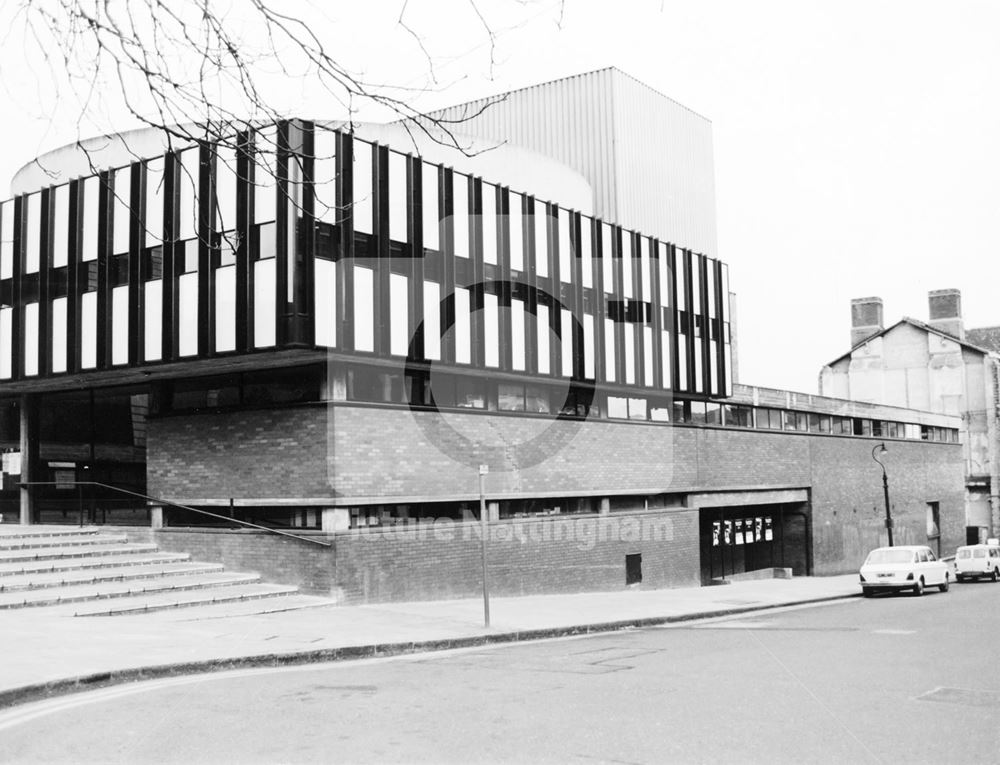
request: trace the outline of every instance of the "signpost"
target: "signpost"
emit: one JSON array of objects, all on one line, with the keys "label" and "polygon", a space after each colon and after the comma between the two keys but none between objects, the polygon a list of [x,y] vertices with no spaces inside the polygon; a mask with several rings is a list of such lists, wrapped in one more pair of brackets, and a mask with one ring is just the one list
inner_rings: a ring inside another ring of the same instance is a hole
[{"label": "signpost", "polygon": [[481,533],[482,574],[484,617],[485,627],[489,629],[490,625],[489,593],[488,584],[487,546],[488,528],[485,497],[485,477],[489,471],[488,465],[482,463],[479,467],[479,489]]}]

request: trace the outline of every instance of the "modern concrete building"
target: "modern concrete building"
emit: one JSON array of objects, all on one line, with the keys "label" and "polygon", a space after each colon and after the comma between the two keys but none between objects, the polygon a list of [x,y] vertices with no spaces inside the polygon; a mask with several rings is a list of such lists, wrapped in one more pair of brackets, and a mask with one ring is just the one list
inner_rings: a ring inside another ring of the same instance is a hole
[{"label": "modern concrete building", "polygon": [[[998,501],[1000,438],[998,419],[1000,400],[1000,328],[965,329],[962,316],[960,292],[952,288],[929,292],[929,318],[927,322],[905,317],[889,327],[883,327],[882,301],[876,297],[852,300],[851,350],[822,369],[820,376],[820,393],[852,400],[923,409],[960,417],[959,439],[963,445],[966,477],[966,516],[967,538],[974,543],[997,534],[1000,529],[1000,505]],[[933,430],[923,436],[934,439]]]},{"label": "modern concrete building", "polygon": [[[530,89],[538,104],[576,92],[583,124],[608,119],[628,140],[583,125],[577,139],[533,140],[554,110],[523,113],[532,130],[475,159],[410,142],[401,128],[293,120],[179,146],[146,131],[99,142],[103,153],[66,148],[42,158],[53,179],[29,164],[15,179],[14,197],[0,206],[0,444],[4,450],[3,520],[131,524],[166,549],[185,549],[355,601],[457,596],[475,593],[480,582],[479,502],[486,507],[495,592],[516,593],[691,584],[760,568],[787,567],[800,574],[850,571],[884,533],[881,474],[871,455],[883,443],[890,451],[896,540],[954,545],[962,539],[962,450],[955,416],[733,386],[728,267],[715,257],[710,126],[707,121],[616,72],[608,71]],[[243,521],[328,543],[320,548],[257,529],[232,531]],[[600,155],[601,169],[560,153],[572,145]],[[642,230],[605,216],[612,212],[650,226]],[[636,120],[656,137],[642,145]]]}]

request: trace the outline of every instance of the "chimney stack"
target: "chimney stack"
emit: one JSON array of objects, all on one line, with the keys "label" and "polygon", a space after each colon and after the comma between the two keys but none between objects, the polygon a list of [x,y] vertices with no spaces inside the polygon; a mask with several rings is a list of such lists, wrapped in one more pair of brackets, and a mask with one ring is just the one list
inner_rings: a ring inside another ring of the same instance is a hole
[{"label": "chimney stack", "polygon": [[929,325],[940,331],[964,341],[965,333],[961,309],[961,294],[959,289],[932,290],[928,294],[929,316]]},{"label": "chimney stack", "polygon": [[883,330],[883,303],[881,298],[877,297],[851,299],[851,347],[853,348],[879,332]]}]

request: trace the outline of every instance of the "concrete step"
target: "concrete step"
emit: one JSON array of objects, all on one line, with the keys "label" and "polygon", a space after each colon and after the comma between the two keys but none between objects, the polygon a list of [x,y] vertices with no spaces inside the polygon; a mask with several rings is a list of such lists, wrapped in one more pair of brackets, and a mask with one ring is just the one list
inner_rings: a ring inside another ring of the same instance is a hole
[{"label": "concrete step", "polygon": [[298,593],[297,587],[291,586],[259,583],[248,585],[235,585],[223,587],[182,592],[152,594],[116,599],[100,603],[94,602],[77,605],[73,610],[74,616],[105,616],[132,615],[157,611],[268,598],[275,598]]},{"label": "concrete step", "polygon": [[237,573],[214,572],[203,574],[197,574],[133,581],[107,582],[0,594],[0,609],[22,608],[36,606],[56,606],[68,603],[80,603],[110,599],[123,599],[167,593],[171,596],[182,599],[196,597],[199,590],[214,591],[225,588],[258,584],[260,575]]},{"label": "concrete step", "polygon": [[224,618],[263,615],[311,608],[334,607],[338,604],[332,599],[298,593],[276,597],[220,603],[206,606],[191,606],[186,608],[151,612],[147,618],[170,622],[187,621],[197,621]]},{"label": "concrete step", "polygon": [[76,569],[19,574],[0,577],[0,593],[51,588],[104,582],[137,580],[161,577],[180,576],[189,574],[216,573],[225,569],[221,564],[203,563],[184,561],[162,563],[158,562],[125,566],[98,567],[87,569]]},{"label": "concrete step", "polygon": [[0,582],[4,581],[5,577],[48,572],[63,572],[114,567],[141,566],[157,563],[169,563],[190,560],[190,555],[186,553],[149,552],[130,555],[86,557],[72,557],[47,560],[25,560],[0,562]]},{"label": "concrete step", "polygon": [[121,544],[129,542],[127,536],[123,534],[88,534],[84,535],[76,535],[36,537],[0,537],[0,556],[9,551],[17,551],[37,549],[60,549],[99,545]]},{"label": "concrete step", "polygon": [[0,539],[59,537],[81,536],[97,534],[101,529],[96,526],[73,526],[33,525],[28,526],[8,524],[0,524]]},{"label": "concrete step", "polygon": [[136,543],[119,542],[107,544],[69,548],[47,547],[25,550],[6,550],[0,551],[0,564],[6,563],[78,558],[126,556],[141,553],[154,552],[158,549],[155,544],[147,543]]}]

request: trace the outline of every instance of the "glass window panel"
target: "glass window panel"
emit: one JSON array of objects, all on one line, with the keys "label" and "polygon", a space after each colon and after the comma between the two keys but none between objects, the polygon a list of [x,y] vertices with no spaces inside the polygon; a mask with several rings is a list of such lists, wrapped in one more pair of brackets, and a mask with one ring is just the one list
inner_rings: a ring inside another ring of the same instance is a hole
[{"label": "glass window panel", "polygon": [[677,248],[675,258],[676,284],[676,302],[678,311],[686,310],[687,303],[686,296],[686,287],[688,276],[688,271],[686,261],[680,248]]},{"label": "glass window panel", "polygon": [[630,298],[634,296],[633,289],[633,273],[635,253],[633,247],[633,238],[630,231],[622,231],[622,260],[623,282],[623,292],[624,296]]},{"label": "glass window panel", "polygon": [[551,413],[551,404],[547,389],[541,386],[535,386],[529,385],[525,387],[525,393],[526,411],[536,413]]},{"label": "glass window panel", "polygon": [[27,213],[27,223],[24,248],[25,256],[25,273],[34,273],[39,270],[40,250],[41,215],[41,192],[37,192],[28,196]]},{"label": "glass window panel", "polygon": [[191,356],[198,354],[198,332],[199,322],[197,292],[198,288],[198,272],[191,272],[178,276],[178,316],[179,356]]},{"label": "glass window panel", "polygon": [[254,347],[270,347],[276,344],[276,322],[275,283],[276,271],[274,258],[253,262],[254,272],[254,305],[253,309],[254,341]]},{"label": "glass window panel", "polygon": [[461,287],[456,287],[454,295],[455,299],[455,318],[454,327],[455,349],[455,359],[457,363],[471,363],[470,307],[471,303],[469,290]]},{"label": "glass window panel", "polygon": [[13,309],[10,307],[2,307],[0,310],[0,378],[9,380],[12,376],[12,367],[13,351],[12,347]]},{"label": "glass window panel", "polygon": [[334,224],[338,223],[336,188],[336,133],[317,125],[314,134],[314,168],[313,172],[314,186],[314,214],[316,219],[327,223]]},{"label": "glass window panel", "polygon": [[641,263],[642,300],[648,302],[652,301],[652,275],[651,262],[652,240],[648,238],[642,238]]},{"label": "glass window panel", "polygon": [[710,341],[710,350],[709,354],[710,368],[710,393],[713,393],[717,391],[719,386],[718,373],[717,343],[714,341]]},{"label": "glass window panel", "polygon": [[607,396],[607,417],[615,419],[628,419],[628,401],[625,397],[611,396]]},{"label": "glass window panel", "polygon": [[636,380],[635,368],[636,364],[634,339],[635,335],[635,325],[627,321],[624,325],[624,336],[625,380],[626,384],[635,384]]},{"label": "glass window panel", "polygon": [[687,355],[686,351],[687,341],[687,337],[682,334],[677,334],[675,339],[677,344],[677,362],[679,389],[684,390],[688,390],[687,361]]},{"label": "glass window panel", "polygon": [[525,394],[524,385],[499,383],[497,387],[498,393],[498,411],[524,411],[525,407]]},{"label": "glass window panel", "polygon": [[216,284],[215,304],[216,316],[216,326],[215,349],[219,352],[234,351],[236,346],[236,266],[225,266],[215,270]]},{"label": "glass window panel", "polygon": [[724,373],[725,389],[723,392],[726,395],[730,395],[732,391],[732,360],[731,345],[726,343],[724,347],[725,359]]},{"label": "glass window panel", "polygon": [[670,306],[669,286],[668,261],[667,249],[665,244],[660,243],[658,250],[657,266],[659,283],[659,298],[661,307],[666,307]]},{"label": "glass window panel", "polygon": [[524,271],[523,247],[523,230],[522,197],[520,193],[510,192],[509,197],[510,261],[511,269],[515,271]]},{"label": "glass window panel", "polygon": [[35,302],[24,305],[24,332],[25,342],[24,365],[25,375],[30,376],[37,375],[39,367],[39,356],[38,352],[39,340],[39,304]]},{"label": "glass window panel", "polygon": [[254,189],[254,222],[263,223],[275,220],[277,207],[276,184],[276,129],[272,127],[257,132],[254,137],[255,145]]},{"label": "glass window panel", "polygon": [[197,236],[197,207],[199,172],[199,149],[197,147],[184,150],[180,154],[181,162],[178,182],[179,186],[178,232],[178,239],[189,239]]},{"label": "glass window panel", "polygon": [[540,303],[537,307],[536,318],[537,354],[537,366],[539,374],[550,374],[550,330],[549,307]]},{"label": "glass window panel", "polygon": [[295,268],[297,260],[297,232],[302,226],[301,222],[304,214],[302,203],[302,159],[298,156],[293,156],[288,159],[287,174],[287,218],[288,224],[286,228],[286,251],[288,255],[286,262],[286,302],[290,304],[294,303],[295,281]]},{"label": "glass window panel", "polygon": [[372,269],[356,266],[354,270],[354,348],[358,351],[374,352],[374,273]]},{"label": "glass window panel", "polygon": [[517,371],[524,371],[526,367],[525,342],[525,305],[523,300],[511,299],[511,328],[512,368]]},{"label": "glass window panel", "polygon": [[640,398],[628,398],[628,413],[629,419],[638,420],[647,420],[647,403],[646,399]]},{"label": "glass window panel", "polygon": [[52,300],[51,339],[51,345],[52,351],[51,366],[53,373],[59,373],[67,371],[67,309],[68,301],[65,296]]},{"label": "glass window panel", "polygon": [[586,216],[581,216],[580,237],[579,248],[581,261],[582,283],[584,288],[593,288],[593,271],[592,250],[591,233],[592,219]]},{"label": "glass window panel", "polygon": [[584,374],[587,379],[595,379],[595,334],[594,330],[595,318],[593,314],[584,314],[583,329],[584,353]]},{"label": "glass window panel", "polygon": [[424,247],[431,249],[440,249],[439,237],[438,166],[424,162],[422,168],[422,206]]},{"label": "glass window panel", "polygon": [[649,326],[642,326],[643,355],[644,361],[644,385],[652,387],[654,383],[653,335],[653,328]]},{"label": "glass window panel", "polygon": [[81,259],[85,261],[93,260],[97,258],[98,235],[99,205],[99,180],[96,176],[85,179],[83,186],[83,209]]},{"label": "glass window panel", "polygon": [[57,268],[67,265],[68,261],[69,219],[69,186],[65,184],[54,189],[54,209],[52,255],[52,266]]},{"label": "glass window panel", "polygon": [[85,292],[81,298],[81,368],[88,369],[96,367],[97,303],[97,292]]},{"label": "glass window panel", "polygon": [[615,324],[613,320],[606,318],[604,323],[605,367],[605,379],[610,382],[614,382],[616,378],[615,330]]},{"label": "glass window panel", "polygon": [[702,313],[703,308],[701,298],[701,271],[700,267],[701,257],[697,254],[693,254],[691,268],[692,298],[692,304],[691,309],[692,313]]},{"label": "glass window panel", "polygon": [[128,166],[114,171],[113,204],[113,227],[112,254],[126,254],[129,250],[129,231],[131,219],[131,170]]},{"label": "glass window panel", "polygon": [[497,190],[495,185],[482,182],[482,212],[483,254],[484,263],[494,264],[498,263],[497,249],[497,213],[496,198]]},{"label": "glass window panel", "polygon": [[700,342],[695,341],[694,354],[694,390],[697,392],[703,392],[704,384],[702,370],[703,372],[703,362]]},{"label": "glass window panel", "polygon": [[670,333],[666,330],[661,330],[661,364],[662,388],[670,388],[672,384],[671,375]]},{"label": "glass window panel", "polygon": [[219,144],[216,150],[216,208],[215,231],[230,231],[236,228],[236,204],[237,182],[236,165],[237,159],[235,147],[231,145]]},{"label": "glass window panel", "polygon": [[13,272],[14,202],[9,200],[0,204],[0,279],[12,278]]},{"label": "glass window panel", "polygon": [[670,409],[665,406],[651,406],[649,414],[650,421],[666,422],[670,422]]},{"label": "glass window panel", "polygon": [[162,357],[162,279],[147,282],[144,286],[145,296],[144,315],[144,356],[146,361],[156,361]]},{"label": "glass window panel", "polygon": [[715,272],[714,265],[715,261],[711,259],[707,259],[707,271],[708,309],[710,318],[715,318],[717,315],[717,304],[715,290]]},{"label": "glass window panel", "polygon": [[601,222],[602,250],[603,283],[604,292],[608,294],[614,294],[614,268],[612,230],[609,224]]},{"label": "glass window panel", "polygon": [[454,245],[455,255],[461,257],[469,257],[469,234],[468,177],[460,173],[453,173],[453,209],[454,231]]},{"label": "glass window panel", "polygon": [[495,368],[499,366],[499,317],[498,296],[486,292],[484,296],[484,336],[485,340],[484,351],[484,361],[486,366]]},{"label": "glass window panel", "polygon": [[572,283],[572,262],[574,255],[571,245],[570,236],[570,231],[571,213],[567,210],[558,208],[559,255],[560,269],[560,281],[567,283]]},{"label": "glass window panel", "polygon": [[722,299],[723,297],[722,310],[723,318],[728,320],[729,310],[729,288],[728,265],[723,263],[721,267],[722,271]]},{"label": "glass window panel", "polygon": [[391,239],[402,242],[409,241],[408,231],[407,188],[407,156],[394,151],[389,151],[389,234]]},{"label": "glass window panel", "polygon": [[314,258],[314,285],[315,293],[314,297],[315,313],[315,339],[316,345],[328,347],[336,347],[336,266],[334,262],[319,258]]},{"label": "glass window panel", "polygon": [[163,207],[164,193],[163,184],[164,162],[163,157],[146,161],[145,220],[145,246],[149,247],[158,245],[162,241],[163,227]]},{"label": "glass window panel", "polygon": [[561,313],[561,355],[562,375],[565,377],[572,377],[573,373],[573,341],[574,327],[575,323],[571,311],[562,308]]},{"label": "glass window panel", "polygon": [[124,285],[112,288],[112,364],[128,364],[128,348],[129,326],[128,303],[128,286]]},{"label": "glass window panel", "polygon": [[390,353],[399,356],[407,356],[409,352],[410,335],[408,324],[408,278],[404,275],[391,273],[390,280]]},{"label": "glass window panel", "polygon": [[424,281],[424,354],[427,359],[440,360],[441,356],[440,289],[440,284],[430,281]]},{"label": "glass window panel", "polygon": [[548,253],[547,232],[548,218],[545,203],[534,199],[535,252],[536,275],[541,276],[548,276]]}]

